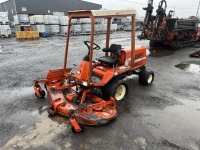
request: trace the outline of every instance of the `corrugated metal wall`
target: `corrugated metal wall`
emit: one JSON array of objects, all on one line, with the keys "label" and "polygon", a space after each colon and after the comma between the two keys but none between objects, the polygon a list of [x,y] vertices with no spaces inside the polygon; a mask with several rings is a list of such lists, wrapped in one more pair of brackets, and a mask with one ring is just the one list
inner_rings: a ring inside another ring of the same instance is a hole
[{"label": "corrugated metal wall", "polygon": [[[13,15],[25,13],[28,14],[35,14],[40,15],[53,14],[53,12],[64,12],[66,15],[69,10],[91,9],[101,9],[102,7],[101,5],[83,1],[79,0],[10,0],[6,2],[0,4],[0,11],[8,11],[10,21],[13,21]],[[15,6],[16,4],[16,8],[15,10]]]},{"label": "corrugated metal wall", "polygon": [[9,20],[13,20],[13,15],[16,15],[15,2],[14,0],[10,0],[8,1],[7,1],[3,3],[0,4],[0,11],[6,12],[7,10],[8,12],[8,14]]},{"label": "corrugated metal wall", "polygon": [[20,13],[37,14],[42,14],[40,15],[49,14],[53,14],[54,11],[59,12],[59,11],[62,12],[68,13],[66,12],[70,10],[85,9],[99,9],[103,6],[100,5],[91,3],[78,0],[16,0],[17,12]]}]

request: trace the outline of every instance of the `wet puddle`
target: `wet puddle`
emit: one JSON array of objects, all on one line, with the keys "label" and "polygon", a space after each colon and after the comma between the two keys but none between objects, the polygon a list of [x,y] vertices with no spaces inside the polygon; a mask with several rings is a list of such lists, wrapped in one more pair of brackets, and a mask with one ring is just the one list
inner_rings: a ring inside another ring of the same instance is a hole
[{"label": "wet puddle", "polygon": [[200,74],[200,65],[194,64],[186,64],[180,63],[182,64],[175,65],[175,67],[188,72],[191,72]]},{"label": "wet puddle", "polygon": [[6,54],[13,53],[15,51],[12,49],[0,49],[0,54]]},{"label": "wet puddle", "polygon": [[47,145],[47,149],[51,149],[52,146],[55,147],[57,146],[55,144],[50,142],[51,141],[56,137],[60,137],[63,133],[64,135],[70,130],[69,125],[69,120],[67,117],[63,117],[58,115],[56,115],[52,117],[48,117],[48,113],[47,112],[48,106],[41,106],[36,110],[31,112],[27,111],[23,111],[16,114],[7,119],[7,122],[11,122],[11,123],[15,124],[15,128],[13,128],[11,132],[20,132],[20,134],[14,134],[14,136],[9,140],[7,142],[5,146],[4,145],[5,149],[16,149],[14,148],[23,149],[38,149],[38,147],[43,145]]},{"label": "wet puddle", "polygon": [[119,39],[111,39],[111,41],[110,39],[111,43],[116,43],[126,41],[130,41],[130,38],[121,38]]},{"label": "wet puddle", "polygon": [[47,111],[49,107],[47,106],[42,106],[38,108],[39,114],[42,115],[44,114],[47,118],[49,117],[51,120],[59,125],[63,124],[68,125],[69,123],[69,118],[63,116],[57,115],[53,116],[49,116],[48,115]]},{"label": "wet puddle", "polygon": [[[191,144],[191,140],[187,139],[191,137],[199,139],[200,137],[200,124],[199,120],[200,116],[199,109],[199,102],[197,103],[198,102],[191,103],[190,101],[190,104],[184,105],[179,105],[167,107],[166,109],[162,110],[151,110],[153,109],[143,110],[143,114],[147,114],[150,116],[145,116],[143,119],[144,123],[150,125],[153,134],[162,136],[161,137],[161,138],[165,137],[165,139],[169,139],[172,143],[173,144],[183,142],[183,147],[188,146],[188,149],[190,149],[189,144]],[[184,144],[185,141],[185,146]]]},{"label": "wet puddle", "polygon": [[147,55],[153,57],[163,57],[172,55],[174,52],[171,50],[165,49],[153,48],[149,48],[151,49],[147,49]]}]

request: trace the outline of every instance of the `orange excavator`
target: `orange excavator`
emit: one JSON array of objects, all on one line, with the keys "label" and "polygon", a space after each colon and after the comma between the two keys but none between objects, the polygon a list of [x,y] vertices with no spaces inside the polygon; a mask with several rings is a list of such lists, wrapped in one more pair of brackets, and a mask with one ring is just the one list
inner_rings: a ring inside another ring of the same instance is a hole
[{"label": "orange excavator", "polygon": [[[83,10],[79,11],[72,11],[68,12],[69,16],[69,23],[68,33],[70,33],[70,25],[72,19],[87,18],[91,18],[91,32],[90,41],[84,41],[84,43],[88,49],[83,59],[81,60],[80,64],[76,70],[72,69],[72,67],[68,67],[68,57],[70,34],[67,35],[66,46],[64,61],[64,68],[55,70],[49,70],[46,79],[34,81],[34,87],[35,95],[39,98],[45,98],[45,91],[42,89],[40,84],[43,83],[48,95],[50,102],[50,106],[48,110],[49,115],[59,114],[64,116],[69,117],[72,127],[72,131],[76,133],[83,131],[85,125],[90,125],[97,126],[105,124],[117,117],[117,103],[127,98],[128,91],[128,85],[124,79],[129,76],[135,74],[139,76],[139,83],[143,85],[151,85],[154,79],[154,72],[146,70],[146,48],[143,46],[139,46],[135,47],[135,10]],[[122,48],[121,43],[116,43],[110,44],[110,29],[111,19],[114,17],[125,17],[131,15],[132,23],[131,46]],[[93,50],[100,50],[100,46],[94,43],[95,23],[95,19],[103,18],[107,19],[107,24],[106,43],[105,48],[102,49],[104,55],[93,61]]]}]

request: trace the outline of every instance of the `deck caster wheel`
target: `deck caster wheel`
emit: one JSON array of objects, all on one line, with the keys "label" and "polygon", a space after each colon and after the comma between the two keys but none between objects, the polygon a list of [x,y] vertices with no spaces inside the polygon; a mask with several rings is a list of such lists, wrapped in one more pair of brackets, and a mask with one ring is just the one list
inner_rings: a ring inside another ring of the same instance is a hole
[{"label": "deck caster wheel", "polygon": [[47,111],[49,115],[50,116],[54,116],[55,115],[54,110],[53,108],[49,108]]},{"label": "deck caster wheel", "polygon": [[142,85],[147,85],[145,86],[151,85],[154,79],[154,73],[155,72],[151,71],[144,70],[140,72],[139,75],[139,83]]},{"label": "deck caster wheel", "polygon": [[80,131],[76,131],[74,127],[73,128],[73,125],[71,129],[73,133],[80,133],[84,131],[84,125],[79,123],[78,124],[81,130]]},{"label": "deck caster wheel", "polygon": [[42,90],[37,91],[39,92],[39,96],[36,92],[35,94],[37,98],[44,98],[45,96],[45,92],[46,91]]}]

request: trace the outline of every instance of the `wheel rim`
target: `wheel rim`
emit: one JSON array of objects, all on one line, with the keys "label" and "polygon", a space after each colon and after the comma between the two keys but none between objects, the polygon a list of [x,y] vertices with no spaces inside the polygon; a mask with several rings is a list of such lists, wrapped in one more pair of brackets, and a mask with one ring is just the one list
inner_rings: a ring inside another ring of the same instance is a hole
[{"label": "wheel rim", "polygon": [[147,81],[149,85],[151,83],[153,79],[153,75],[151,74],[150,74]]},{"label": "wheel rim", "polygon": [[119,101],[123,99],[126,94],[126,86],[125,85],[121,85],[117,87],[119,88],[116,89],[115,97],[117,101]]}]

